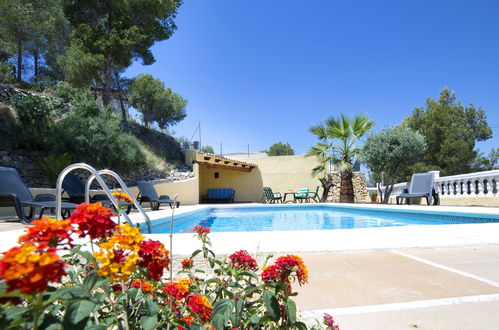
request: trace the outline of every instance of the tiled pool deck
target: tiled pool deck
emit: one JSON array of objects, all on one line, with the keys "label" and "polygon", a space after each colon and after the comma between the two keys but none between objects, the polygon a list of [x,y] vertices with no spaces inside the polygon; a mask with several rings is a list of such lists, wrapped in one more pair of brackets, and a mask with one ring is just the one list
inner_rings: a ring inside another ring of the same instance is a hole
[{"label": "tiled pool deck", "polygon": [[[218,255],[225,255],[241,249],[260,254],[271,252],[275,254],[293,253],[301,255],[309,269],[310,277],[309,283],[298,289],[300,294],[295,298],[306,319],[320,318],[325,311],[334,316],[342,329],[499,329],[499,223],[373,228],[320,231],[308,231],[211,233],[213,248]],[[376,205],[375,207],[405,210],[429,210],[499,215],[499,208],[389,205]],[[15,244],[23,226],[15,223],[0,223],[0,252]],[[173,254],[178,255],[188,255],[199,246],[192,234],[174,234]],[[171,210],[164,207],[162,211],[149,212],[152,220],[171,216]],[[175,211],[179,214],[205,208],[210,205],[183,206]],[[169,244],[167,235],[152,234],[154,238]],[[356,207],[374,207],[370,204],[355,204]],[[132,218],[139,218],[140,214],[132,214]]]}]

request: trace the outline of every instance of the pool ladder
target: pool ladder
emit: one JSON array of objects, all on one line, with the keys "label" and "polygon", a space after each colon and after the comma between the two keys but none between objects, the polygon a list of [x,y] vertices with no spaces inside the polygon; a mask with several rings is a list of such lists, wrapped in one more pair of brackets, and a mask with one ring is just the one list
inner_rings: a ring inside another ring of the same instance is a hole
[{"label": "pool ladder", "polygon": [[[85,190],[85,203],[89,203],[90,197],[90,186],[95,179],[100,185],[117,210],[119,207],[119,203],[102,177],[104,175],[112,176],[119,184],[124,192],[134,199],[134,203],[133,204],[142,215],[146,223],[148,233],[152,233],[152,229],[151,222],[148,216],[141,206],[139,202],[135,199],[127,186],[120,176],[116,172],[106,169],[98,171],[93,167],[85,163],[76,163],[66,167],[60,174],[58,177],[56,185],[56,219],[58,220],[62,219],[62,214],[61,210],[62,202],[62,184],[66,175],[76,169],[84,169],[92,173],[86,183]],[[128,224],[135,226],[127,213],[122,213],[123,216]]]}]

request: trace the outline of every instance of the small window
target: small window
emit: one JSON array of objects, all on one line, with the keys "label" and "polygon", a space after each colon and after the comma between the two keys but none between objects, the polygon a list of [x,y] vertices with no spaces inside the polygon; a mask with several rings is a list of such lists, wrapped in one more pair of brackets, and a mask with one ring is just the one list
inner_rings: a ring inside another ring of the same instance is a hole
[{"label": "small window", "polygon": [[215,172],[214,174],[214,178],[217,179],[219,178],[219,172]]}]

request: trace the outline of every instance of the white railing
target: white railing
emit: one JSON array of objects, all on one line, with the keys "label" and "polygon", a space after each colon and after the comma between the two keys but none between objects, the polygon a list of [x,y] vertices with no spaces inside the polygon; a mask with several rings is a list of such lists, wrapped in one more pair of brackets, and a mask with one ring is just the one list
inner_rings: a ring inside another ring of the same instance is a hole
[{"label": "white railing", "polygon": [[[435,190],[440,197],[448,198],[499,197],[499,170],[492,170],[490,171],[476,172],[472,173],[449,176],[440,177],[438,171],[431,171],[435,173]],[[391,198],[401,194],[408,186],[407,182],[395,184],[393,190],[390,195]],[[377,192],[377,187],[368,187],[368,192]],[[385,187],[380,188],[384,191]]]},{"label": "white railing", "polygon": [[442,197],[451,198],[474,197],[499,197],[498,191],[499,187],[499,170],[492,170],[490,171],[478,172],[465,174],[442,177],[437,177],[435,180],[435,188],[438,194]]}]

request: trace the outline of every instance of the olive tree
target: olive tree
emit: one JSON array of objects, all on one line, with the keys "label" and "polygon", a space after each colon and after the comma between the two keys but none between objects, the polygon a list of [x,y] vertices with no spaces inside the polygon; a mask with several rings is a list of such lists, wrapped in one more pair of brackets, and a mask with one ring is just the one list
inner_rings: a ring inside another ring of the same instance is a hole
[{"label": "olive tree", "polygon": [[410,129],[406,128],[394,127],[396,128],[386,128],[377,133],[369,135],[363,147],[360,158],[369,168],[373,173],[376,178],[380,179],[383,172],[384,182],[378,184],[378,191],[382,183],[386,187],[384,194],[380,196],[382,202],[387,203],[394,186],[397,175],[406,170],[406,168],[421,160],[427,147],[425,137],[421,134]]}]

